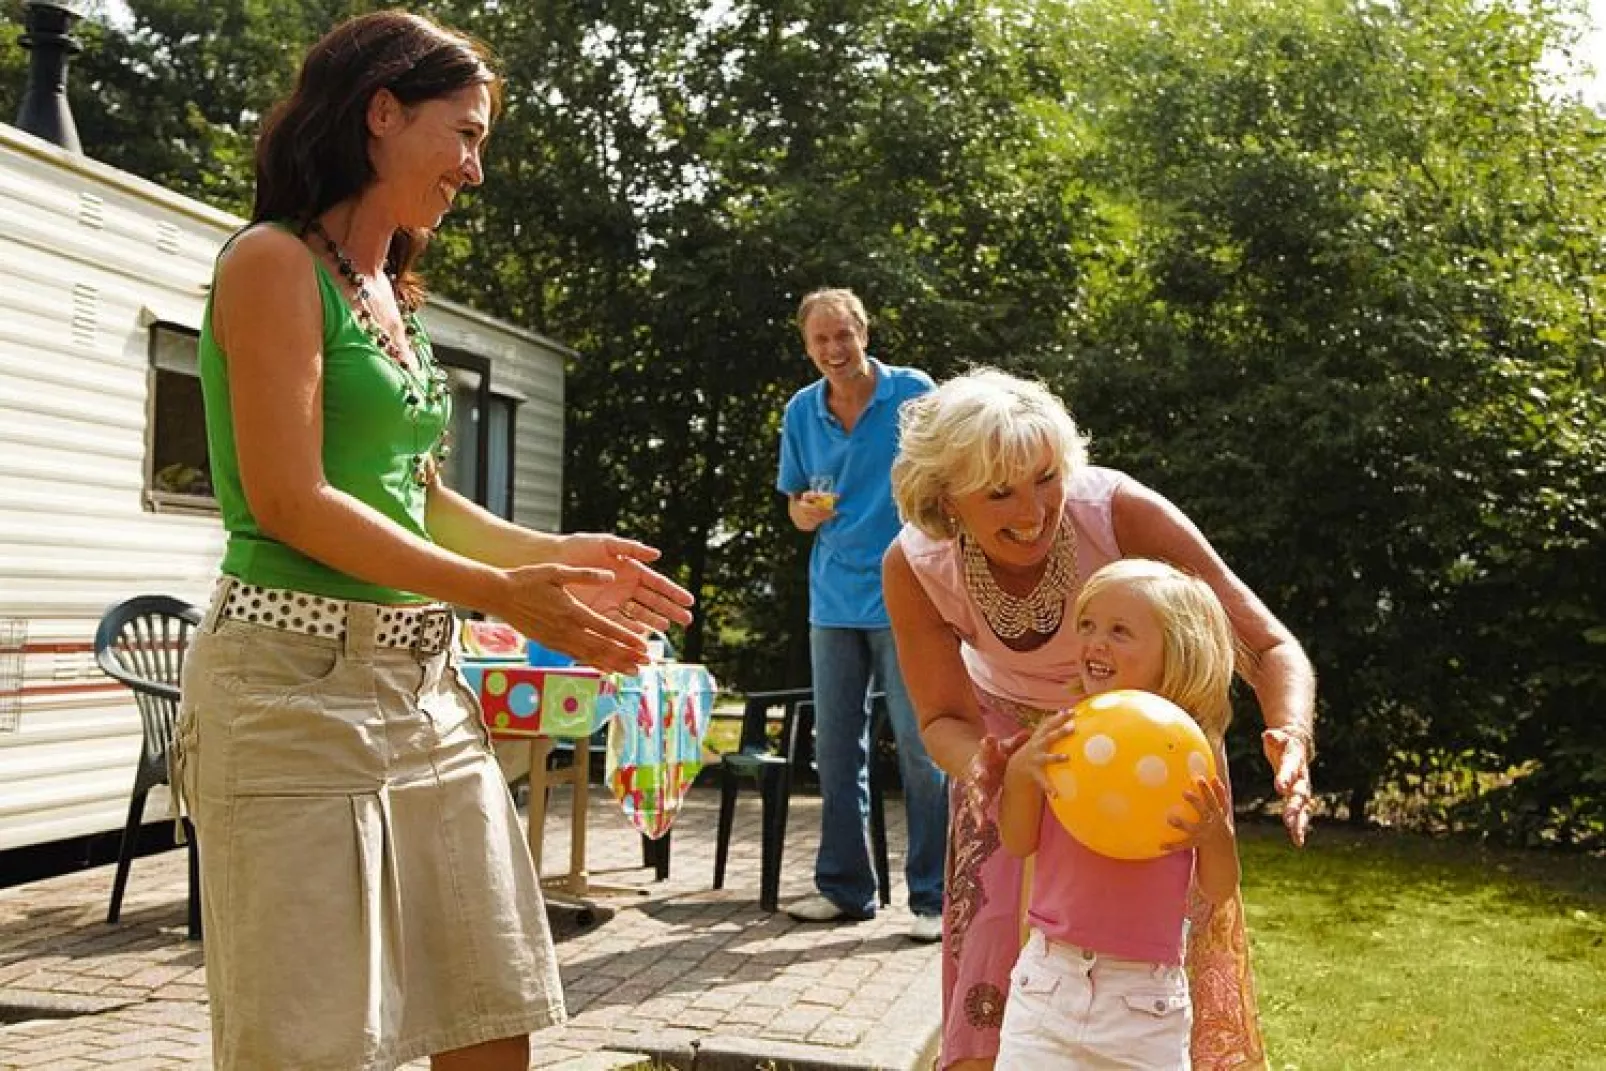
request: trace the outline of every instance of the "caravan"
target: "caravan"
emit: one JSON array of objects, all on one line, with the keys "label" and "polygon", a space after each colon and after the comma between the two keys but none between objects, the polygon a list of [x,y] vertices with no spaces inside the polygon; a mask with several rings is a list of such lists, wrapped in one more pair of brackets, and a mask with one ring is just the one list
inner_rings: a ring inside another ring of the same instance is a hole
[{"label": "caravan", "polygon": [[[163,593],[204,604],[225,541],[210,490],[196,359],[198,332],[214,257],[241,220],[10,126],[0,125],[0,851],[122,828],[140,743],[140,722],[128,693],[103,676],[95,665],[91,638],[105,609],[134,594]],[[445,475],[451,485],[516,522],[552,531],[558,527],[561,486],[565,347],[452,302],[432,300],[423,316],[456,393],[453,453]],[[166,801],[153,796],[146,815],[153,822],[166,815]]]}]

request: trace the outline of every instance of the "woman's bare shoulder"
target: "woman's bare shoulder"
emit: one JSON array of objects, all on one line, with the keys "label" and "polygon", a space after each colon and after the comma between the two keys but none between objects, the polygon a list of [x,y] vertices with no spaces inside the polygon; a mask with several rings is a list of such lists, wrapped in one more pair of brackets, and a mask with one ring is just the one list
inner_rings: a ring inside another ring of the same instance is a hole
[{"label": "woman's bare shoulder", "polygon": [[279,341],[276,350],[282,350],[298,338],[314,349],[324,315],[312,252],[293,234],[273,225],[258,224],[237,235],[220,255],[212,296],[212,329],[217,342],[232,354],[242,341],[273,338]]},{"label": "woman's bare shoulder", "polygon": [[912,579],[913,573],[901,541],[895,538],[889,545],[883,556],[882,563],[884,578],[889,578],[895,575],[899,581]]},{"label": "woman's bare shoulder", "polygon": [[269,277],[292,277],[299,273],[310,273],[313,269],[313,254],[298,237],[282,228],[268,223],[259,223],[246,229],[232,239],[219,257],[218,272],[220,283],[233,279],[258,280]]}]

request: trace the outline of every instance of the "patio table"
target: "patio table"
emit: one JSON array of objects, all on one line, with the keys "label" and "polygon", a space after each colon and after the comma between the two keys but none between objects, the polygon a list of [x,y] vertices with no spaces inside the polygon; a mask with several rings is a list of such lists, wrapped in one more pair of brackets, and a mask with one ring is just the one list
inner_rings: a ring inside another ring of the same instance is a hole
[{"label": "patio table", "polygon": [[[484,719],[494,739],[528,742],[530,793],[527,841],[539,875],[542,862],[547,789],[555,783],[573,786],[568,870],[541,883],[555,902],[586,910],[591,893],[639,892],[635,887],[593,883],[586,862],[590,753],[593,734],[605,725],[609,730],[608,781],[627,818],[650,837],[666,833],[701,760],[701,741],[706,731],[716,685],[704,666],[686,663],[654,663],[635,675],[606,674],[584,666],[555,667],[470,659],[462,667],[467,682],[479,695]],[[573,764],[567,772],[548,774],[547,761],[559,738],[574,741]]]}]

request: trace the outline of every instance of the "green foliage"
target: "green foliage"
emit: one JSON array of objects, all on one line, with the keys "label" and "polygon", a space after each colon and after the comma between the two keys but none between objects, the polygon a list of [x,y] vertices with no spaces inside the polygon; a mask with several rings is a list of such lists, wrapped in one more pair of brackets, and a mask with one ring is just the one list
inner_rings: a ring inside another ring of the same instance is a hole
[{"label": "green foliage", "polygon": [[28,59],[19,42],[23,27],[21,0],[7,0],[0,8],[0,57],[0,121],[14,122],[20,108],[25,85]]},{"label": "green foliage", "polygon": [[1082,346],[1064,381],[1080,415],[1103,437],[1099,456],[1129,468],[1181,502],[1249,581],[1305,640],[1322,673],[1323,784],[1347,793],[1357,815],[1377,785],[1421,755],[1464,750],[1498,769],[1532,759],[1539,765],[1509,791],[1561,794],[1544,819],[1589,830],[1583,786],[1606,765],[1606,735],[1588,715],[1606,696],[1601,659],[1590,667],[1584,631],[1604,615],[1598,502],[1603,488],[1600,351],[1595,320],[1602,272],[1598,117],[1543,95],[1542,46],[1559,32],[1551,16],[1474,3],[1392,5],[1202,3],[1070,5],[1062,25],[1071,100],[1090,148],[1083,162],[1108,213]]},{"label": "green foliage", "polygon": [[[1083,207],[1057,181],[1033,134],[1035,90],[1020,29],[998,24],[980,3],[927,6],[874,3],[734,4],[717,15],[698,4],[540,4],[475,26],[508,58],[512,97],[473,225],[484,234],[453,278],[467,282],[469,300],[535,321],[585,354],[571,370],[567,519],[576,526],[618,528],[662,545],[704,601],[685,650],[711,659],[746,686],[795,682],[806,677],[805,540],[791,529],[774,486],[780,408],[811,376],[790,318],[802,293],[821,285],[853,285],[872,306],[874,352],[943,375],[967,360],[1029,362],[1055,347],[1068,321],[1052,310],[1075,270],[1070,248]],[[498,294],[495,283],[510,277],[541,282]]]}]

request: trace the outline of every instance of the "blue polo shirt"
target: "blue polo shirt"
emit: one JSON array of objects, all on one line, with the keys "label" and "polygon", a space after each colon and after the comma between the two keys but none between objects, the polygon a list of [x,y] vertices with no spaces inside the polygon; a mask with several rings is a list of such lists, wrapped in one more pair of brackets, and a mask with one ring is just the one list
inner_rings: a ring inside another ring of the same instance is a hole
[{"label": "blue polo shirt", "polygon": [[850,433],[826,406],[826,382],[823,378],[797,392],[785,407],[777,488],[788,496],[808,490],[812,476],[832,475],[838,496],[836,515],[816,530],[810,560],[810,622],[812,626],[877,629],[891,627],[882,593],[881,560],[901,526],[891,492],[890,470],[898,448],[897,416],[904,402],[934,389],[933,380],[920,370],[884,365],[872,358],[868,361],[877,379],[873,397]]}]

